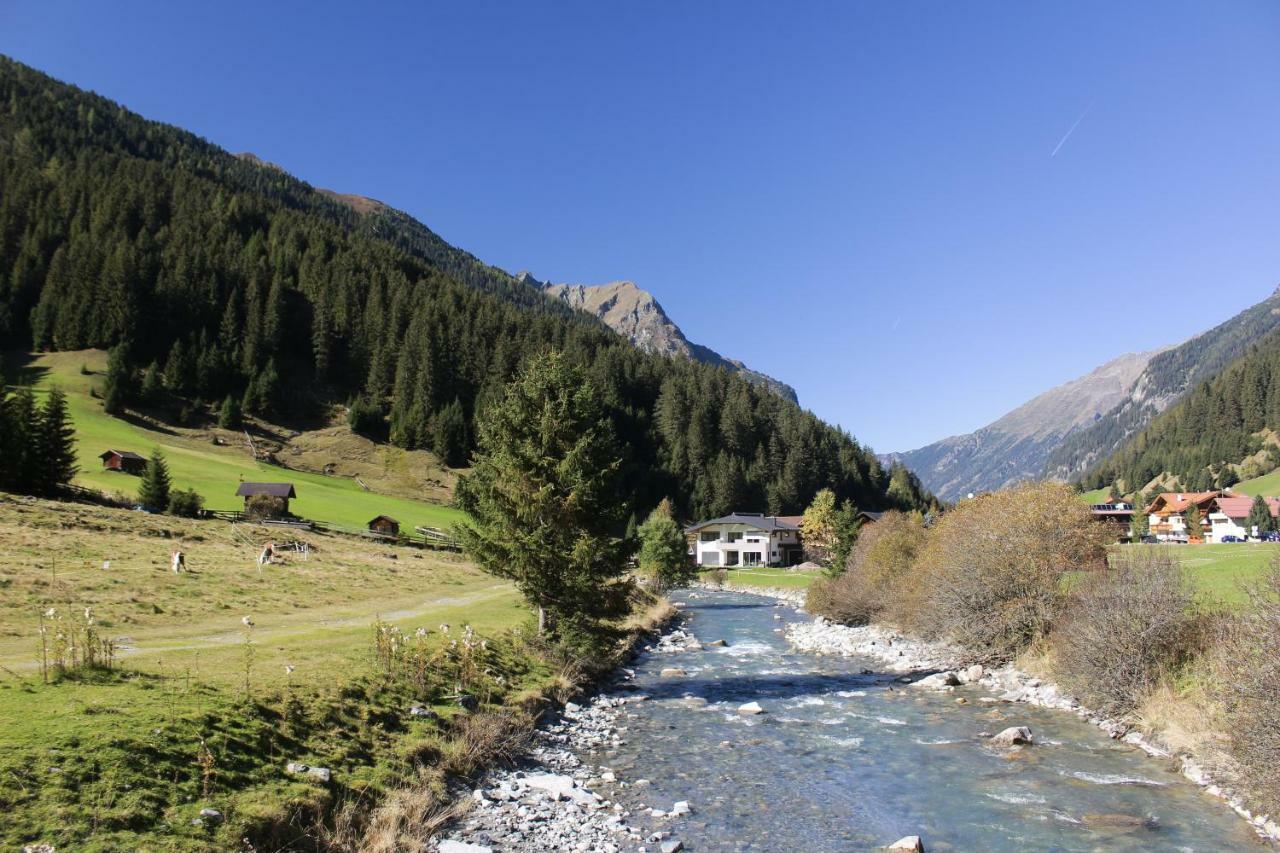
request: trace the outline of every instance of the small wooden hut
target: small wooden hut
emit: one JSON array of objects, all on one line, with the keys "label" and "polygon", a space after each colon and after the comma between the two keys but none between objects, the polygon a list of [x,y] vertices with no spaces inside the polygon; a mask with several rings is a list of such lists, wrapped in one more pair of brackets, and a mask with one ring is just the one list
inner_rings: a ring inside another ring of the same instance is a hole
[{"label": "small wooden hut", "polygon": [[395,519],[385,515],[379,515],[368,522],[367,528],[373,532],[391,536],[399,536],[400,523]]},{"label": "small wooden hut", "polygon": [[103,470],[119,471],[130,474],[140,475],[144,472],[147,461],[145,457],[133,452],[109,449],[98,456],[103,462]]},{"label": "small wooden hut", "polygon": [[297,497],[294,487],[291,483],[269,483],[241,482],[235,494],[244,498],[245,510],[249,511],[251,499],[260,496],[265,496],[278,499],[282,502],[283,513],[288,514],[288,501]]}]

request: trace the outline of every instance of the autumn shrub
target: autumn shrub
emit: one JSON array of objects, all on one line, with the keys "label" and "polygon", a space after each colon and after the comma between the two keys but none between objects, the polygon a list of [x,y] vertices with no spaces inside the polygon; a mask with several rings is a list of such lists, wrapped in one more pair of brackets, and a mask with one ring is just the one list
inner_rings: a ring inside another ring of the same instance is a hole
[{"label": "autumn shrub", "polygon": [[1066,485],[1045,483],[1026,485],[964,501],[945,514],[934,527],[918,561],[917,579],[921,586],[919,605],[903,616],[908,626],[929,636],[945,637],[965,647],[975,661],[994,663],[1010,660],[1047,632],[1063,602],[1063,576],[1070,571],[1099,568],[1104,562],[1106,530],[1092,519],[1089,509]]},{"label": "autumn shrub", "polygon": [[843,573],[837,577],[820,579],[809,588],[806,610],[845,624],[863,625],[902,609],[904,599],[915,598],[913,572],[918,554],[925,540],[926,532],[920,515],[893,511],[884,513],[878,521],[864,528],[852,548]]},{"label": "autumn shrub", "polygon": [[192,488],[185,490],[176,490],[170,493],[167,511],[173,515],[185,517],[196,517],[200,515],[204,505],[204,498]]},{"label": "autumn shrub", "polygon": [[1199,648],[1200,622],[1194,609],[1195,593],[1183,567],[1167,553],[1142,550],[1119,555],[1110,568],[1089,573],[1073,587],[1066,613],[1051,637],[1060,679],[1088,705],[1112,717],[1132,714],[1168,671],[1187,660]]},{"label": "autumn shrub", "polygon": [[1215,679],[1217,696],[1222,706],[1228,740],[1228,750],[1237,763],[1248,789],[1262,811],[1280,814],[1280,559],[1273,560],[1271,571],[1259,585],[1249,591],[1250,605],[1237,614],[1220,645],[1217,663],[1220,669],[1219,677]]}]

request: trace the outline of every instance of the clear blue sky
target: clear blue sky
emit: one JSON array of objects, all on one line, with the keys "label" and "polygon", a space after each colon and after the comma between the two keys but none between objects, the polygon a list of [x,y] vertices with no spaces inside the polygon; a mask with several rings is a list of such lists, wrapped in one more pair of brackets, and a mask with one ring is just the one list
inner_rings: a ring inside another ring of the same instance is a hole
[{"label": "clear blue sky", "polygon": [[594,283],[628,277],[653,292],[690,337],[795,385],[803,404],[881,450],[907,449],[988,422],[1031,396],[1117,355],[1184,339],[1265,297],[1280,281],[1280,5],[1274,2],[682,4],[363,4],[357,11],[322,3],[9,3],[0,4],[0,51],[157,119],[186,127],[233,151],[250,150],[316,185],[373,196],[412,213],[455,244],[513,272],[526,268],[542,279]]}]

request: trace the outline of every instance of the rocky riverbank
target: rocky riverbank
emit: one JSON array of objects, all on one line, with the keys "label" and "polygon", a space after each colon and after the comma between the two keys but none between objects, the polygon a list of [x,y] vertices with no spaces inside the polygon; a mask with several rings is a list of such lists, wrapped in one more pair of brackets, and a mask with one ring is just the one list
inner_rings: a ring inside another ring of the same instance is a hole
[{"label": "rocky riverbank", "polygon": [[889,670],[895,672],[933,671],[930,675],[912,682],[917,689],[952,691],[963,684],[981,684],[995,695],[978,701],[1021,703],[1071,712],[1104,730],[1111,737],[1132,745],[1154,757],[1175,761],[1182,774],[1210,794],[1224,801],[1263,837],[1273,841],[1280,841],[1280,824],[1264,815],[1255,815],[1236,792],[1216,782],[1191,755],[1174,752],[1153,738],[1119,721],[1105,717],[1087,708],[1057,685],[1009,666],[989,670],[981,666],[964,666],[964,656],[961,650],[951,645],[912,638],[882,626],[848,627],[817,616],[812,622],[789,625],[786,636],[795,648],[816,653],[869,658],[879,661]]},{"label": "rocky riverbank", "polygon": [[[584,763],[579,756],[588,752],[625,743],[627,728],[623,723],[628,708],[649,699],[633,687],[634,671],[622,667],[597,695],[584,704],[567,703],[558,715],[535,731],[534,744],[519,767],[493,770],[470,792],[470,810],[437,838],[433,848],[441,853],[483,853],[504,850],[535,850],[674,853],[684,847],[678,836],[679,820],[693,811],[686,801],[645,808],[637,815],[615,800],[618,791],[648,787],[647,779],[625,780],[608,767]],[[702,648],[696,637],[677,626],[644,647],[645,652],[658,655],[671,655]],[[631,819],[642,817],[646,827],[635,826]]]}]

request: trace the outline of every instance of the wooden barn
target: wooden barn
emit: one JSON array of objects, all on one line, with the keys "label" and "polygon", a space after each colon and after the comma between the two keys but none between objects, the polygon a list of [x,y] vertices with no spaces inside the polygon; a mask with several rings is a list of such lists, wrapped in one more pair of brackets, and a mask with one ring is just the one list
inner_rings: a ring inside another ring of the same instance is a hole
[{"label": "wooden barn", "polygon": [[120,471],[126,473],[140,475],[144,472],[147,461],[145,457],[133,452],[109,449],[98,456],[102,459],[104,470]]},{"label": "wooden barn", "polygon": [[367,526],[370,531],[386,535],[395,536],[399,535],[400,526],[399,522],[395,519],[385,515],[379,515],[368,522]]},{"label": "wooden barn", "polygon": [[288,501],[297,497],[294,487],[291,483],[271,483],[241,482],[235,494],[244,498],[246,512],[248,511],[251,499],[258,496],[266,496],[279,499],[283,502],[283,512],[288,513]]}]

